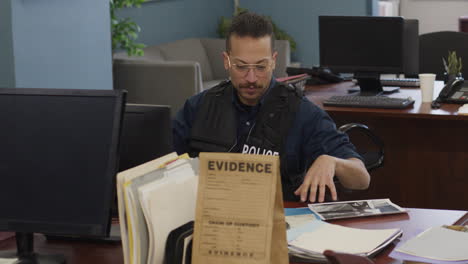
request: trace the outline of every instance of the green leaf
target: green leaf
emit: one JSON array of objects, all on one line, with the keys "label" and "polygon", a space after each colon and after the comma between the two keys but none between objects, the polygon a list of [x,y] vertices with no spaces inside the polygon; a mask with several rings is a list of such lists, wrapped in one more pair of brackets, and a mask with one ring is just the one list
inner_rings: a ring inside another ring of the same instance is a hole
[{"label": "green leaf", "polygon": [[138,33],[142,30],[139,26],[129,18],[119,18],[115,15],[115,11],[122,8],[136,7],[138,8],[147,0],[110,0],[111,27],[112,47],[113,50],[120,49],[124,49],[129,56],[142,56],[144,53],[143,49],[146,45],[139,43],[134,42],[138,37]]},{"label": "green leaf", "polygon": [[447,73],[450,74],[456,75],[460,73],[462,68],[462,61],[461,57],[457,57],[456,51],[448,51],[447,62],[446,60],[447,68]]}]

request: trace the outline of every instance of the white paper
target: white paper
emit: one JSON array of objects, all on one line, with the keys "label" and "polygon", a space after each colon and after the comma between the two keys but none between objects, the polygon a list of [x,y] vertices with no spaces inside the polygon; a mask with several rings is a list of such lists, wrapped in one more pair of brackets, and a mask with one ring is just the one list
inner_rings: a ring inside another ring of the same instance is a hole
[{"label": "white paper", "polygon": [[312,231],[314,232],[307,232],[299,236],[295,239],[289,242],[290,245],[299,248],[312,252],[321,253],[327,249],[345,253],[365,255],[381,245],[396,233],[399,232],[399,229],[387,229],[373,230],[350,228],[322,222],[324,223]]},{"label": "white paper", "polygon": [[195,208],[198,179],[190,164],[187,162],[184,164],[180,164],[164,171],[165,176],[161,179],[141,187],[138,190],[143,211],[148,222],[150,242],[149,241],[150,249],[148,263],[159,264],[163,264],[164,253],[167,237],[169,232],[195,219]]},{"label": "white paper", "polygon": [[132,180],[136,178],[144,175],[156,169],[168,161],[177,158],[177,154],[174,152],[157,159],[127,170],[117,174],[117,189],[118,207],[120,223],[122,245],[124,260],[124,264],[129,264],[134,263],[134,259],[130,257],[130,253],[134,249],[130,247],[130,243],[128,235],[128,231],[129,223],[127,223],[127,214],[124,196],[124,183]]},{"label": "white paper", "polygon": [[17,263],[15,262],[19,259],[15,258],[0,258],[0,264],[10,264]]},{"label": "white paper", "polygon": [[412,255],[430,259],[452,261],[468,260],[468,232],[461,232],[442,227],[434,227],[429,229],[417,236],[407,241],[407,242],[397,249],[397,251]]}]

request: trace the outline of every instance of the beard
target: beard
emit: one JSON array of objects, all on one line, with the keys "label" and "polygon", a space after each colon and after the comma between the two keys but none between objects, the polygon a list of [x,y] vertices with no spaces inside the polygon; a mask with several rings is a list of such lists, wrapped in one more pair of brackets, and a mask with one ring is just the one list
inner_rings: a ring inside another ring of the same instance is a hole
[{"label": "beard", "polygon": [[247,82],[243,82],[238,84],[235,88],[237,90],[237,94],[242,103],[246,104],[247,105],[254,105],[258,102],[265,92],[268,84],[256,81],[257,82]]}]

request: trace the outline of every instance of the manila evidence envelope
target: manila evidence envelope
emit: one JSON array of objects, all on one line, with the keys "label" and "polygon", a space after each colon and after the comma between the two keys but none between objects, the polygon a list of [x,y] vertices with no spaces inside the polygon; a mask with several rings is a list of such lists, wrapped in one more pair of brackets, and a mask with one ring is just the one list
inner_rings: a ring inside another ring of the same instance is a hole
[{"label": "manila evidence envelope", "polygon": [[288,253],[286,235],[279,166],[279,158],[275,156],[268,156],[227,153],[200,153],[200,162],[199,187],[198,189],[192,253],[192,264],[199,264],[241,264],[271,264],[288,263]]}]

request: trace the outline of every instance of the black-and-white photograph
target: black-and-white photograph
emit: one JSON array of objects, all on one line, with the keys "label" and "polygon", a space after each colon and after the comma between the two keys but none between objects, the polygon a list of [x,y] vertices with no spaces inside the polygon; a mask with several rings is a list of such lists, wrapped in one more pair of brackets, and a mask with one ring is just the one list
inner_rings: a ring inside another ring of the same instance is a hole
[{"label": "black-and-white photograph", "polygon": [[363,200],[353,201],[337,202],[317,204],[309,204],[309,208],[315,213],[323,220],[359,217],[375,215],[401,213],[406,211],[388,199],[379,199],[377,200]]}]

